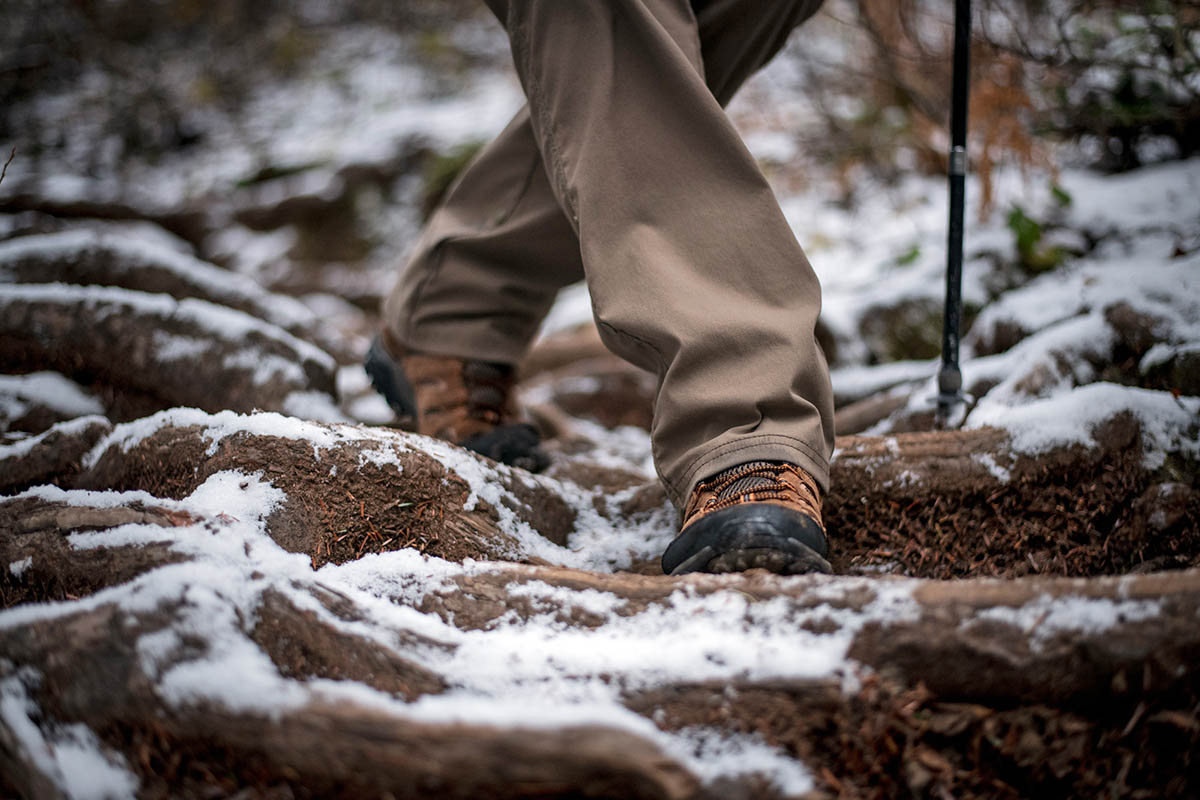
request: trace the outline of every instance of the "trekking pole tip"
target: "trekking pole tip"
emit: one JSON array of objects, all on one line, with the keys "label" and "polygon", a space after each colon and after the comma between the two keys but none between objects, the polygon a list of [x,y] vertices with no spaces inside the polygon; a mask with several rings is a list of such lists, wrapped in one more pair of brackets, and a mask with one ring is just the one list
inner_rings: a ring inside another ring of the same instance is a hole
[{"label": "trekking pole tip", "polygon": [[938,374],[938,394],[937,398],[938,416],[941,423],[945,426],[958,409],[966,402],[962,392],[962,374],[958,365],[944,362]]}]

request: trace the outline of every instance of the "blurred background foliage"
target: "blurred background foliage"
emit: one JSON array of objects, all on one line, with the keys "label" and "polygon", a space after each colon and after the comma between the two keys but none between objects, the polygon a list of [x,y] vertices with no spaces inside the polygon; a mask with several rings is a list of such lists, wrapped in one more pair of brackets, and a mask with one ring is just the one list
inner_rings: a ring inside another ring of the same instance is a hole
[{"label": "blurred background foliage", "polygon": [[[1200,151],[1200,4],[1186,0],[975,0],[970,111],[972,168],[982,179],[982,217],[991,210],[993,168],[1002,163],[1053,170],[1056,165],[1055,142],[1077,145],[1072,154],[1105,171],[1123,171],[1151,162],[1188,157]],[[804,82],[822,118],[822,135],[809,137],[809,146],[849,177],[862,164],[878,175],[894,178],[914,169],[929,173],[945,171],[953,12],[950,0],[852,0],[827,6],[853,43],[830,57],[805,58]]]},{"label": "blurred background foliage", "polygon": [[[472,54],[452,51],[439,37],[439,28],[480,11],[481,3],[470,0],[136,0],[4,0],[5,21],[0,34],[0,140],[16,140],[29,156],[66,145],[64,132],[46,128],[51,116],[31,101],[87,84],[100,90],[86,95],[103,107],[102,123],[93,140],[141,156],[170,152],[202,142],[207,133],[203,113],[214,110],[234,115],[257,85],[296,76],[333,33],[348,27],[374,27],[418,37],[424,55],[436,69],[451,72]],[[80,117],[101,109],[80,108]]]},{"label": "blurred background foliage", "polygon": [[[67,216],[151,220],[186,240],[201,258],[248,273],[277,292],[335,294],[372,313],[425,217],[480,146],[481,125],[456,127],[433,115],[417,135],[362,134],[363,124],[379,115],[424,115],[443,99],[459,98],[459,119],[476,116],[478,85],[518,103],[505,38],[481,0],[5,0],[0,37],[0,147],[18,156],[0,192],[0,213],[10,214],[8,236],[54,230]],[[995,293],[1065,262],[1095,244],[1085,236],[1065,236],[1054,209],[994,205],[996,169],[1016,165],[1040,185],[1055,184],[1059,166],[1088,166],[1111,172],[1195,155],[1200,148],[1200,5],[1192,0],[974,0],[970,167],[981,183],[971,202],[982,219],[997,211],[1012,237],[1012,252],[998,253],[988,279]],[[827,0],[821,14],[792,39],[769,77],[786,88],[734,101],[733,117],[791,140],[780,161],[762,161],[777,186],[792,192],[819,175],[829,201],[851,207],[861,195],[913,175],[945,174],[953,0]],[[919,298],[889,311],[860,332],[877,360],[930,357],[938,351],[940,320],[937,306]],[[907,242],[893,257],[895,269],[912,269],[930,255]],[[390,102],[419,99],[397,112]],[[819,250],[820,231],[804,243]],[[315,113],[292,113],[307,103]]]},{"label": "blurred background foliage", "polygon": [[[31,101],[82,83],[94,88],[76,101],[104,110],[89,137],[110,163],[135,152],[141,159],[193,146],[206,138],[206,113],[235,114],[254,86],[297,74],[333,31],[348,26],[375,26],[412,36],[413,48],[434,73],[453,76],[479,65],[480,54],[462,49],[443,34],[448,24],[488,14],[477,0],[74,0],[7,0],[0,42],[0,135],[32,156],[68,146],[60,115],[46,113]],[[1047,142],[1079,142],[1092,164],[1106,170],[1128,170],[1149,161],[1187,157],[1200,150],[1200,6],[1191,0],[976,0],[971,104],[973,169],[983,178],[983,214],[989,210],[991,172],[998,163],[1014,162],[1025,168],[1054,168],[1054,156]],[[951,0],[829,0],[824,13],[836,21],[846,45],[795,53],[820,124],[800,134],[804,151],[839,170],[848,183],[860,166],[886,178],[914,170],[935,174],[944,168],[952,10]],[[459,151],[428,170],[432,185],[448,183],[447,167],[464,162]]]}]

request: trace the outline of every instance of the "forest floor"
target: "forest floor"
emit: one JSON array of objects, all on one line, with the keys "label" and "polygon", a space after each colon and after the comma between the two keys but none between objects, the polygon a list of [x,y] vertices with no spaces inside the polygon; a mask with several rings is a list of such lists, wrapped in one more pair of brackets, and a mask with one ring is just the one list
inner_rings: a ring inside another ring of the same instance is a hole
[{"label": "forest floor", "polygon": [[[1052,176],[996,170],[993,211],[972,217],[966,244],[964,406],[950,425],[936,426],[932,409],[944,261],[945,179],[915,174],[892,184],[857,175],[852,203],[788,133],[808,114],[790,48],[730,108],[823,283],[822,343],[832,367],[838,431],[826,517],[834,576],[664,576],[657,562],[679,522],[653,472],[649,438],[655,380],[603,350],[583,285],[565,290],[521,368],[520,401],[545,436],[550,468],[536,476],[408,432],[369,386],[360,360],[435,175],[501,126],[521,101],[494,29],[467,15],[441,44],[467,56],[453,71],[428,68],[430,43],[348,26],[300,75],[261,89],[233,122],[213,116],[205,140],[171,157],[107,163],[80,147],[13,161],[0,197],[0,794],[42,798],[165,797],[1148,797],[1200,795],[1200,484],[1200,159],[1105,175],[1069,164]],[[86,82],[29,110],[47,125],[62,108],[89,109],[95,86]]]}]

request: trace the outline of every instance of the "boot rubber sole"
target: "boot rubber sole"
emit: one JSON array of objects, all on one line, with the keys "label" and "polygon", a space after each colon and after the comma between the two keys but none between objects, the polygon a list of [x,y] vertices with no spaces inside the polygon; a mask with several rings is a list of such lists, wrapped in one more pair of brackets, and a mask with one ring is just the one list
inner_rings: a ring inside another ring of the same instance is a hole
[{"label": "boot rubber sole", "polygon": [[734,506],[708,514],[687,527],[669,546],[662,557],[663,572],[670,575],[700,572],[719,574],[761,568],[780,575],[832,572],[831,566],[826,559],[827,547],[825,534],[814,520],[802,513],[778,504],[759,502]]}]

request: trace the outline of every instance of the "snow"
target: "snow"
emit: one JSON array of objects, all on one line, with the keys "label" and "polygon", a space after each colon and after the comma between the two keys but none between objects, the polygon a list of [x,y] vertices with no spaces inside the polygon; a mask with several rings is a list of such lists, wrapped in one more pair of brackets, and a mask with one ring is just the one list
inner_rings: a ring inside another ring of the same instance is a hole
[{"label": "snow", "polygon": [[123,757],[106,749],[91,730],[80,723],[61,727],[59,736],[53,744],[54,759],[61,773],[65,793],[72,798],[112,798],[116,800],[130,796],[137,790],[138,782]]},{"label": "snow", "polygon": [[222,361],[222,365],[227,368],[247,370],[251,372],[251,380],[257,385],[262,385],[277,379],[281,379],[298,383],[304,381],[304,370],[300,365],[291,360],[279,356],[259,353],[251,350],[243,350],[227,355]]},{"label": "snow", "polygon": [[1145,468],[1152,470],[1162,466],[1168,452],[1179,452],[1193,459],[1200,459],[1200,398],[1174,397],[1167,393],[1101,382],[1097,382],[1049,397],[1017,405],[983,401],[968,416],[966,426],[972,428],[988,426],[1002,428],[1010,433],[1012,451],[1036,456],[1058,446],[1077,444],[1094,447],[1093,431],[1098,424],[1124,412],[1132,414],[1140,423]]},{"label": "snow", "polygon": [[605,616],[612,614],[625,604],[624,600],[611,593],[606,593],[591,589],[579,590],[571,590],[552,586],[542,581],[530,581],[509,589],[509,595],[513,597],[526,597],[532,601],[532,607],[545,613],[574,608],[590,614]]},{"label": "snow", "polygon": [[388,424],[396,417],[390,407],[381,395],[374,390],[362,364],[357,363],[352,365],[344,366],[339,369],[336,377],[337,395],[346,401],[346,412],[351,419],[368,424]]},{"label": "snow", "polygon": [[[208,443],[207,454],[213,455],[222,440],[238,433],[294,439],[309,442],[318,460],[322,451],[348,443],[371,446],[358,452],[362,461],[402,468],[401,454],[417,449],[434,458],[466,482],[470,493],[463,506],[470,511],[482,500],[496,511],[499,528],[514,540],[513,559],[533,556],[560,565],[608,571],[629,566],[635,558],[650,558],[660,553],[675,533],[675,514],[665,503],[660,513],[650,515],[634,524],[622,525],[596,512],[593,494],[568,481],[533,475],[494,463],[438,440],[398,431],[337,424],[321,424],[267,411],[245,415],[227,411],[211,414],[195,409],[177,408],[115,427],[81,459],[85,468],[94,466],[110,447],[127,451],[165,427],[201,427],[200,436]],[[524,504],[505,484],[518,481],[541,485],[563,497],[576,511],[576,526],[569,550],[549,541],[531,528],[515,510]],[[616,504],[622,499],[618,494],[607,501]]]},{"label": "snow", "polygon": [[1006,484],[1010,482],[1011,478],[1011,471],[1006,467],[1000,465],[993,454],[984,452],[972,454],[971,459],[981,465],[991,473],[999,483]]},{"label": "snow", "polygon": [[[87,286],[83,287],[58,283],[42,284],[0,285],[0,305],[14,301],[37,303],[83,303],[95,309],[102,316],[125,313],[130,309],[149,316],[187,321],[197,326],[206,337],[228,342],[245,343],[248,337],[257,336],[281,343],[305,361],[312,361],[332,371],[335,367],[333,359],[317,347],[290,334],[277,326],[228,307],[193,298],[178,300],[164,294],[153,294],[112,287]],[[167,341],[165,345],[173,358],[176,346]]]},{"label": "snow", "polygon": [[[1040,331],[1054,324],[1088,312],[1099,313],[1112,306],[1123,303],[1131,305],[1135,310],[1160,319],[1167,327],[1161,334],[1188,340],[1200,339],[1200,252],[1184,258],[1164,260],[1166,247],[1160,243],[1151,246],[1139,241],[1131,253],[1125,246],[1100,257],[1081,260],[1069,268],[1039,277],[1020,288],[1008,291],[983,311],[973,326],[970,338],[1002,321],[1014,323],[1027,331]],[[1137,270],[1130,270],[1130,260],[1154,266]]]},{"label": "snow", "polygon": [[836,397],[847,400],[863,398],[898,385],[926,380],[937,373],[939,362],[934,360],[928,361],[902,361],[873,366],[851,365],[832,369],[830,377]]},{"label": "snow", "polygon": [[[804,765],[759,739],[697,727],[667,734],[623,705],[623,693],[683,683],[833,680],[850,689],[865,671],[846,654],[856,631],[915,620],[920,581],[879,577],[808,577],[780,581],[822,601],[804,609],[784,598],[762,601],[722,583],[684,580],[666,597],[637,612],[615,593],[553,585],[526,568],[468,560],[460,565],[400,549],[314,570],[307,555],[285,552],[266,534],[265,521],[288,500],[259,473],[217,472],[184,500],[159,499],[144,492],[87,492],[42,485],[8,498],[105,507],[139,504],[184,512],[198,521],[176,528],[136,524],[69,534],[73,549],[165,542],[188,561],[161,567],[77,601],[19,606],[0,613],[1,629],[113,604],[122,618],[180,605],[177,624],[139,637],[137,655],[166,703],[179,709],[208,704],[278,716],[315,702],[351,702],[402,719],[493,724],[514,730],[602,723],[644,738],[707,781],[750,773],[763,774],[787,794],[811,791],[814,779]],[[1113,176],[1066,168],[1055,179],[1074,199],[1069,208],[1055,209],[1047,183],[1001,167],[995,172],[996,212],[980,222],[969,207],[964,299],[982,310],[964,341],[964,385],[985,387],[964,425],[1008,430],[1014,453],[1036,456],[1063,445],[1095,446],[1096,426],[1123,412],[1138,419],[1145,468],[1159,469],[1171,453],[1200,461],[1200,399],[1099,380],[1120,342],[1105,313],[1119,303],[1159,321],[1137,368],[1142,376],[1200,347],[1200,250],[1195,249],[1200,158]],[[419,146],[440,149],[492,135],[521,104],[521,92],[509,72],[468,67],[467,88],[447,93],[423,70],[411,42],[377,30],[351,29],[314,57],[310,75],[256,88],[239,126],[215,127],[205,143],[159,164],[131,161],[109,172],[77,168],[91,148],[86,126],[44,125],[67,132],[66,171],[29,179],[18,162],[2,192],[30,190],[49,200],[118,200],[143,211],[184,211],[199,198],[222,197],[217,211],[268,209],[289,198],[330,200],[346,191],[346,167],[387,167]],[[606,495],[548,475],[530,476],[423,437],[342,423],[391,421],[392,413],[356,364],[336,372],[345,410],[322,392],[295,391],[276,414],[171,409],[115,427],[82,460],[90,468],[111,448],[127,450],[166,426],[195,426],[212,456],[222,441],[239,433],[306,441],[316,457],[353,444],[361,464],[403,469],[403,454],[420,448],[467,482],[467,508],[488,503],[511,542],[510,556],[606,573],[658,555],[676,533],[677,515],[667,502],[632,521],[614,512],[642,486]],[[814,169],[801,186],[777,183],[783,209],[823,284],[823,318],[841,345],[832,380],[840,402],[887,391],[913,392],[906,411],[929,406],[937,360],[876,364],[858,334],[866,315],[904,300],[939,308],[944,284],[946,199],[944,177],[908,175],[893,187],[853,173],[858,201],[849,209],[830,201],[842,193],[829,174]],[[150,344],[161,362],[203,358],[213,343],[264,336],[331,370],[333,359],[280,327],[311,326],[353,343],[367,325],[362,311],[326,294],[300,302],[266,292],[254,281],[214,266],[155,230],[74,231],[0,241],[0,276],[21,258],[71,259],[111,250],[117,268],[158,267],[210,297],[253,304],[264,320],[207,302],[100,287],[0,286],[0,298],[76,301],[190,321],[202,332],[194,338],[156,331]],[[345,634],[363,637],[447,677],[449,690],[408,703],[355,682],[286,679],[249,637],[268,589]],[[25,670],[0,680],[0,715],[28,758],[70,797],[126,797],[139,788],[127,765],[84,727],[44,720],[30,699],[39,677]],[[795,64],[780,58],[729,110],[768,174],[806,156],[795,130],[814,114]],[[1001,622],[1017,626],[1041,645],[1060,632],[1096,632],[1159,614],[1156,600],[1108,600],[1071,595],[981,611],[964,625]],[[262,232],[231,223],[202,242],[201,250],[244,273],[286,270],[303,234],[290,224]],[[449,619],[417,611],[423,602],[463,592],[458,582],[502,569],[514,575],[506,594],[527,603],[531,614],[504,613],[480,630],[461,630]],[[409,174],[372,197],[371,238],[384,242],[361,269],[364,287],[391,276],[400,246],[413,237],[415,178]],[[655,478],[647,432],[570,419],[570,436],[593,443],[584,455],[556,454],[556,467],[576,459]],[[1045,241],[1091,251],[1040,277],[1002,273],[994,264],[1014,262],[1014,242],[1003,216],[1016,203],[1037,219],[1053,219]],[[64,415],[102,413],[100,401],[60,375],[0,376],[0,397],[52,401]],[[567,548],[546,541],[518,514],[520,482],[561,495],[577,515]],[[563,290],[538,336],[592,324],[592,306],[585,284]],[[246,348],[226,359],[261,383],[279,377],[303,381],[299,363]],[[0,460],[25,455],[51,434],[76,432],[103,417],[85,416],[0,447]],[[496,30],[465,23],[448,33],[476,53],[496,48]],[[1008,351],[976,358],[978,348],[1002,324],[1029,334]],[[61,117],[81,95],[108,91],[101,78],[38,108],[41,118]],[[1011,463],[978,452],[970,458],[1002,483],[1011,481]],[[360,614],[342,620],[319,601],[331,592],[351,601]],[[264,166],[299,168],[294,175],[241,185]],[[846,44],[817,35],[805,44],[835,57]],[[27,558],[8,562],[9,574],[19,580],[34,564]],[[902,470],[893,485],[908,488],[924,479]],[[585,615],[593,628],[565,624],[572,613]],[[338,71],[339,81],[311,81],[321,70]],[[972,175],[967,198],[975,205],[981,186]],[[864,594],[874,599],[858,611],[848,599]]]},{"label": "snow", "polygon": [[987,621],[999,621],[1014,625],[1033,638],[1036,647],[1043,645],[1056,634],[1064,632],[1098,633],[1109,629],[1117,624],[1144,621],[1158,616],[1162,609],[1161,602],[1154,600],[1124,600],[1116,601],[1106,598],[1091,598],[1075,595],[1055,597],[1043,595],[1017,608],[999,606],[987,609],[977,614],[971,624]]},{"label": "snow", "polygon": [[173,510],[187,510],[185,506],[176,501],[165,498],[159,498],[141,490],[119,492],[115,491],[67,490],[53,485],[47,484],[32,487],[14,495],[0,497],[0,502],[11,501],[26,498],[35,498],[54,503],[97,508],[114,508],[136,503]]},{"label": "snow", "polygon": [[586,452],[586,460],[601,466],[622,470],[651,479],[656,477],[649,433],[640,427],[628,425],[610,429],[590,420],[570,418],[571,435],[589,440],[594,446]]},{"label": "snow", "polygon": [[201,338],[174,335],[157,329],[153,334],[152,341],[157,357],[160,362],[195,359],[211,351],[213,345],[211,341]]},{"label": "snow", "polygon": [[29,454],[32,450],[53,437],[61,435],[69,437],[77,434],[94,424],[108,424],[108,420],[104,417],[95,415],[89,415],[58,423],[52,426],[41,434],[24,438],[10,444],[0,445],[0,462],[10,458],[18,458]]},{"label": "snow", "polygon": [[134,796],[139,785],[122,756],[105,748],[91,730],[80,724],[48,726],[27,690],[39,682],[38,676],[30,670],[22,670],[0,681],[0,719],[15,738],[18,752],[28,758],[41,774],[55,784],[71,800],[118,800]]},{"label": "snow", "polygon": [[325,422],[347,422],[351,421],[332,400],[329,395],[324,392],[314,391],[295,391],[286,396],[281,406],[284,414],[304,419]]},{"label": "snow", "polygon": [[303,304],[292,298],[267,292],[251,279],[210,264],[162,243],[160,237],[128,229],[117,235],[92,229],[78,229],[49,234],[27,236],[0,243],[0,281],[6,278],[6,264],[30,258],[46,261],[78,262],[97,258],[105,252],[104,262],[117,272],[133,273],[142,268],[152,267],[173,274],[182,286],[190,285],[215,301],[229,303],[249,303],[270,322],[282,326],[313,323],[314,316]]},{"label": "snow", "polygon": [[58,372],[40,371],[20,375],[0,375],[0,403],[4,404],[4,415],[12,419],[22,416],[31,406],[40,406],[67,417],[102,414],[104,409],[98,398]]},{"label": "snow", "polygon": [[[310,193],[328,192],[345,166],[386,165],[422,143],[438,150],[467,140],[488,138],[500,130],[522,104],[522,93],[511,71],[491,56],[484,65],[466,69],[454,93],[447,93],[422,62],[418,31],[393,31],[379,26],[345,24],[329,33],[290,79],[256,81],[234,117],[211,107],[194,109],[206,133],[202,143],[162,160],[116,151],[115,157],[96,147],[97,126],[103,122],[79,111],[102,105],[104,97],[117,90],[109,76],[95,71],[61,94],[42,93],[27,111],[41,130],[62,130],[65,141],[53,170],[36,173],[37,160],[16,159],[0,192],[25,190],[57,202],[120,201],[148,214],[170,212],[197,196],[228,197],[240,189],[257,189],[265,196],[286,178],[248,187],[243,183],[265,165],[309,167],[301,172]],[[184,86],[202,78],[192,51],[182,49],[178,61],[162,65],[183,76]],[[477,36],[467,38],[473,52],[490,49],[504,36],[493,24],[484,47]]]},{"label": "snow", "polygon": [[[851,669],[844,656],[853,631],[875,618],[892,619],[912,613],[911,586],[894,585],[877,590],[878,599],[861,614],[831,605],[798,610],[782,599],[757,603],[739,592],[695,593],[685,586],[638,615],[626,614],[623,601],[597,590],[575,592],[533,580],[513,587],[514,596],[530,598],[536,612],[528,620],[506,615],[487,630],[466,631],[396,603],[398,596],[413,604],[427,593],[453,591],[452,578],[504,566],[439,562],[408,551],[379,555],[314,573],[306,556],[284,552],[263,531],[263,521],[286,497],[257,476],[232,471],[215,474],[184,500],[156,502],[186,510],[200,522],[177,528],[131,523],[107,531],[72,533],[67,539],[74,548],[167,542],[191,561],[166,566],[80,601],[18,608],[0,613],[0,628],[114,603],[126,613],[150,612],[173,600],[182,602],[175,626],[143,635],[137,652],[165,702],[179,708],[210,702],[232,709],[280,715],[321,698],[356,702],[398,716],[427,721],[545,727],[608,724],[646,737],[705,777],[755,770],[793,789],[809,785],[805,768],[757,740],[734,737],[724,757],[707,751],[724,740],[702,730],[667,735],[622,705],[620,692],[678,681],[830,676]],[[450,692],[405,704],[361,686],[333,681],[302,682],[284,678],[248,635],[257,605],[268,588],[344,630],[396,648],[401,631],[412,631],[445,645],[404,649],[404,656],[439,670],[451,683]],[[29,493],[64,502],[117,505],[146,499],[141,493],[88,493],[46,488]],[[353,600],[366,617],[350,624],[331,615],[312,596],[329,589]],[[574,607],[602,619],[593,631],[568,629],[556,620],[559,612]],[[835,618],[844,625],[836,634],[813,634],[804,627],[807,620]],[[26,747],[38,744],[40,732],[33,726],[19,732]],[[62,751],[81,764],[85,754]],[[843,593],[830,590],[831,604]],[[844,591],[862,591],[861,582]]]},{"label": "snow", "polygon": [[[702,780],[711,781],[721,777],[744,775],[761,775],[771,781],[786,796],[802,795],[813,790],[815,786],[811,773],[799,762],[782,758],[777,750],[768,746],[757,736],[735,736],[700,727],[679,730],[665,751],[688,763]],[[735,695],[730,702],[737,702]]]}]

